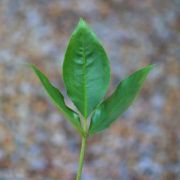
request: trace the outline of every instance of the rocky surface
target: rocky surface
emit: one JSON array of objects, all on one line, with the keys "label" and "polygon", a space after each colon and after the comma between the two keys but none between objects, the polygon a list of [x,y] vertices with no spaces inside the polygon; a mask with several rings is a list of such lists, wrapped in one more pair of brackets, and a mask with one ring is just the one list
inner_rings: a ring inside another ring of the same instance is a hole
[{"label": "rocky surface", "polygon": [[[34,63],[43,70],[54,83],[58,87],[65,93],[61,73],[61,67],[65,50],[69,37],[80,17],[85,18],[92,27],[105,46],[111,62],[112,78],[110,92],[114,89],[118,82],[130,73],[143,66],[154,62],[157,66],[150,75],[144,86],[140,96],[131,108],[108,130],[89,139],[85,168],[82,180],[176,180],[180,179],[180,135],[179,102],[180,98],[179,81],[180,68],[179,64],[180,54],[179,42],[180,18],[179,8],[180,4],[178,0],[101,0],[97,1],[93,0],[22,0],[0,0],[0,7],[0,179],[7,180],[60,180],[74,180],[76,171],[79,152],[80,138],[71,127],[50,103],[38,80],[32,72],[26,67],[26,63]],[[70,104],[69,99],[66,100]]]}]

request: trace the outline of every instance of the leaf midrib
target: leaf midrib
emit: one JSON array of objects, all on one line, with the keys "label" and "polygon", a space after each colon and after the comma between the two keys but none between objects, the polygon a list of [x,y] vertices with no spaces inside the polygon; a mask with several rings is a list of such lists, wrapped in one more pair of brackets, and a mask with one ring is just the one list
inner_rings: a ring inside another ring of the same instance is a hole
[{"label": "leaf midrib", "polygon": [[86,65],[87,61],[85,53],[85,50],[84,39],[82,39],[82,46],[83,52],[82,50],[83,65],[83,89],[84,93],[83,97],[84,101],[83,99],[84,104],[83,109],[84,115],[86,118],[87,114],[87,92],[86,87],[87,83],[86,78]]}]

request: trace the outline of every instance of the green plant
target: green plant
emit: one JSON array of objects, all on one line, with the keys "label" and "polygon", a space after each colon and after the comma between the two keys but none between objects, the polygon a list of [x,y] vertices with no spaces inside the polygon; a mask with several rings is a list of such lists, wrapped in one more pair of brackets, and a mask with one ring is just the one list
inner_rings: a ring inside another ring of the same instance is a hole
[{"label": "green plant", "polygon": [[82,138],[82,144],[80,153],[79,164],[76,180],[80,180],[81,178],[85,152],[88,137],[109,127],[132,103],[138,94],[148,74],[152,69],[154,65],[149,65],[135,72],[125,79],[121,81],[112,95],[104,100],[104,97],[108,88],[110,80],[110,70],[108,58],[104,49],[96,36],[85,22],[81,18],[77,26],[70,39],[65,55],[63,67],[63,77],[67,93],[78,110],[76,112],[65,105],[64,98],[60,91],[52,85],[46,76],[37,68],[33,64],[31,67],[39,78],[42,84],[52,101],[64,116],[74,127],[78,131]]}]

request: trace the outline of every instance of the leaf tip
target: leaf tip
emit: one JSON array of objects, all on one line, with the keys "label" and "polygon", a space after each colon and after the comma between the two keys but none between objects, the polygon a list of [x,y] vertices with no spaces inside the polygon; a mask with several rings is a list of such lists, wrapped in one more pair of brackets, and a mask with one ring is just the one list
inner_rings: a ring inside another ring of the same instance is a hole
[{"label": "leaf tip", "polygon": [[83,18],[80,18],[78,23],[77,28],[78,29],[88,28],[88,26],[86,22]]},{"label": "leaf tip", "polygon": [[152,71],[155,65],[156,64],[152,64],[148,65],[138,70],[144,72],[145,72],[146,76],[147,75],[151,72],[149,71]]},{"label": "leaf tip", "polygon": [[86,22],[83,18],[80,18],[78,23],[77,24],[75,29],[72,34],[73,35],[74,35],[78,32],[80,32],[85,29],[89,29],[88,26]]},{"label": "leaf tip", "polygon": [[154,69],[155,65],[156,64],[151,64],[147,66],[143,69],[146,71],[147,75],[148,74]]},{"label": "leaf tip", "polygon": [[146,67],[151,71],[156,65],[157,64],[151,64]]},{"label": "leaf tip", "polygon": [[35,73],[37,70],[37,69],[35,65],[33,64],[28,63],[27,66],[33,70]]},{"label": "leaf tip", "polygon": [[81,17],[80,16],[79,23],[78,24],[82,26],[82,25],[86,25],[86,24],[85,20]]}]

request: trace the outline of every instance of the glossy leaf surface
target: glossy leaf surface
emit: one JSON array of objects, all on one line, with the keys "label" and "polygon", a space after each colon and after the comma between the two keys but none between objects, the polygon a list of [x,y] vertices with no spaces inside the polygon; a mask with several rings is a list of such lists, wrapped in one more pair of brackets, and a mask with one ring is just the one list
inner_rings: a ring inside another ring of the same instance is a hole
[{"label": "glossy leaf surface", "polygon": [[79,131],[81,135],[83,134],[82,127],[81,129],[80,119],[77,113],[72,110],[68,107],[66,105],[64,101],[64,98],[60,91],[50,83],[48,79],[38,68],[33,65],[30,65],[32,69],[33,69],[35,73],[38,77],[42,84],[45,90],[51,99],[54,105],[57,107],[67,120],[69,120],[72,125]]},{"label": "glossy leaf surface", "polygon": [[113,94],[103,102],[101,103],[92,116],[89,132],[89,134],[93,134],[97,132],[101,131],[109,127],[121,114],[127,110],[127,109],[132,103],[138,94],[148,74],[151,70],[153,67],[153,65],[150,65],[135,72],[128,77],[122,81],[120,83]]},{"label": "glossy leaf surface", "polygon": [[110,77],[110,71],[108,59],[104,49],[98,40],[95,35],[85,22],[81,19],[78,25],[72,35],[66,51],[64,60],[63,69],[63,77],[67,92],[69,96],[78,109],[85,118],[88,116],[101,101],[105,94],[109,85]]}]

